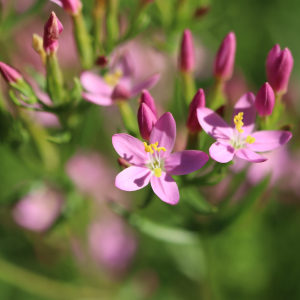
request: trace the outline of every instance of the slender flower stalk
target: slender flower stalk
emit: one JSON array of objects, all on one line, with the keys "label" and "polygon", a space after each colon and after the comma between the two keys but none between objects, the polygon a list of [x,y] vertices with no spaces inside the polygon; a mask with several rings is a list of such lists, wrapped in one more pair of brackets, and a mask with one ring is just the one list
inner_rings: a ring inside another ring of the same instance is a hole
[{"label": "slender flower stalk", "polygon": [[205,132],[215,139],[216,139],[216,143],[211,146],[209,150],[211,157],[218,162],[222,163],[226,163],[232,160],[235,155],[242,159],[252,162],[259,163],[268,160],[255,152],[266,152],[277,148],[288,142],[292,136],[291,132],[283,131],[262,131],[252,132],[254,128],[256,115],[255,102],[255,96],[251,93],[247,93],[241,97],[235,106],[232,121],[232,126],[228,125],[222,118],[209,108],[199,108],[197,112],[199,122]]},{"label": "slender flower stalk", "polygon": [[103,23],[105,15],[106,1],[107,0],[95,0],[93,14],[93,49],[95,57],[96,57],[103,52],[103,50],[101,44],[103,41],[102,30],[103,32]]},{"label": "slender flower stalk", "polygon": [[178,187],[171,175],[185,175],[200,169],[208,160],[208,155],[200,151],[189,150],[178,152],[171,154],[173,148],[175,143],[176,133],[176,124],[173,116],[169,113],[165,113],[155,124],[150,135],[149,145],[145,142],[143,143],[139,140],[127,134],[115,134],[112,139],[113,145],[118,154],[132,165],[117,175],[115,184],[119,189],[127,191],[133,191],[141,189],[150,183],[155,194],[164,202],[174,205],[178,203],[180,197]]},{"label": "slender flower stalk", "polygon": [[290,76],[293,66],[293,59],[290,49],[286,48],[281,51],[280,47],[277,43],[270,51],[267,57],[266,64],[266,68],[267,78],[275,93],[281,95],[281,96],[287,92],[288,84]]},{"label": "slender flower stalk", "polygon": [[107,12],[106,23],[107,32],[106,47],[109,54],[113,49],[116,41],[118,40],[119,36],[118,12],[118,5],[119,0],[111,0],[107,2],[107,7],[106,14]]}]

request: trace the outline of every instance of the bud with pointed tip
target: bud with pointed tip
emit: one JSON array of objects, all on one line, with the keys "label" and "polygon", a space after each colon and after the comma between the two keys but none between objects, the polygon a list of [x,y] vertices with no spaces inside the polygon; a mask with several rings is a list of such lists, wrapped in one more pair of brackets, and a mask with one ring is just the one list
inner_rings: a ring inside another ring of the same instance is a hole
[{"label": "bud with pointed tip", "polygon": [[46,52],[48,56],[49,54],[56,53],[58,48],[58,39],[60,35],[63,30],[63,26],[59,20],[54,12],[52,12],[49,19],[48,20],[44,27],[44,44],[43,44],[45,52]]},{"label": "bud with pointed tip", "polygon": [[221,44],[214,61],[214,67],[213,69],[214,77],[223,81],[226,81],[230,79],[232,75],[234,67],[236,48],[236,38],[234,32],[229,32],[225,37]]},{"label": "bud with pointed tip", "polygon": [[156,116],[154,115],[152,111],[145,103],[141,103],[141,104],[138,111],[138,122],[140,133],[142,137],[145,141],[148,141],[150,137],[151,132],[157,120]]},{"label": "bud with pointed tip", "polygon": [[190,29],[186,29],[183,34],[181,45],[179,62],[180,64],[180,70],[183,72],[192,72],[195,68],[195,57],[193,39]]},{"label": "bud with pointed tip", "polygon": [[114,100],[126,100],[130,98],[130,93],[128,89],[121,84],[118,84],[114,89],[112,94],[111,97]]},{"label": "bud with pointed tip", "polygon": [[10,84],[17,83],[18,81],[23,79],[22,75],[15,69],[8,65],[2,62],[0,62],[0,71],[5,80]]},{"label": "bud with pointed tip", "polygon": [[255,106],[258,113],[260,117],[268,116],[272,114],[274,108],[275,102],[275,96],[274,92],[272,88],[268,82],[264,83],[256,95],[255,104]]},{"label": "bud with pointed tip", "polygon": [[198,132],[200,132],[202,128],[201,127],[198,120],[197,115],[197,109],[201,107],[205,107],[205,103],[206,103],[205,99],[205,95],[203,89],[199,89],[195,95],[189,107],[189,112],[186,127],[187,125],[188,130],[193,133]]},{"label": "bud with pointed tip", "polygon": [[71,15],[76,15],[82,8],[82,4],[80,0],[50,0],[53,2],[57,4],[62,7],[65,11],[66,12]]},{"label": "bud with pointed tip", "polygon": [[275,93],[279,93],[282,94],[286,93],[290,76],[293,66],[293,58],[290,51],[287,47],[281,51],[280,47],[277,43],[270,51],[267,58],[266,63],[266,68],[267,78]]},{"label": "bud with pointed tip", "polygon": [[144,89],[142,92],[140,100],[140,103],[145,103],[151,110],[156,118],[158,117],[157,113],[154,100],[150,93],[146,90]]}]

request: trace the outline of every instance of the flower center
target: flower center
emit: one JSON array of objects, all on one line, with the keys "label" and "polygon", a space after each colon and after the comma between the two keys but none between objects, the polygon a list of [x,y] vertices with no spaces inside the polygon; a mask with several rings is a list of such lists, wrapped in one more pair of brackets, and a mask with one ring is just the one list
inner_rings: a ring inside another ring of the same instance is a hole
[{"label": "flower center", "polygon": [[147,144],[145,141],[143,144],[145,148],[145,152],[150,154],[150,161],[148,166],[153,172],[156,177],[161,177],[162,171],[162,163],[163,163],[160,155],[160,151],[167,151],[166,148],[162,147],[158,147],[158,142],[148,145]]},{"label": "flower center", "polygon": [[244,113],[242,111],[235,116],[234,117],[234,123],[238,132],[239,133],[235,134],[233,140],[231,141],[232,145],[235,149],[239,149],[244,147],[246,143],[251,144],[252,144],[255,142],[255,138],[248,135],[246,139],[244,139],[241,135],[244,131],[241,127],[245,124],[242,122]]},{"label": "flower center", "polygon": [[116,86],[118,84],[120,79],[123,75],[123,74],[122,70],[119,69],[117,70],[113,73],[108,73],[103,76],[105,77],[103,77],[106,83],[111,86]]}]

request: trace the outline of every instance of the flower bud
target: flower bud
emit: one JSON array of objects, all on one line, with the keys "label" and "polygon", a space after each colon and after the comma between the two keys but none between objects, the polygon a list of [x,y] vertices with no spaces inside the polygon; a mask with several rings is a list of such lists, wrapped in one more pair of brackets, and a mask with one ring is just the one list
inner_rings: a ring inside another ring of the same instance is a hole
[{"label": "flower bud", "polygon": [[50,0],[53,2],[57,4],[63,8],[68,14],[74,15],[78,14],[78,13],[82,8],[82,4],[80,0]]},{"label": "flower bud", "polygon": [[34,50],[38,53],[44,65],[45,63],[46,65],[46,55],[45,51],[43,47],[43,38],[36,34],[33,34],[32,46]]},{"label": "flower bud", "polygon": [[145,103],[141,103],[141,104],[138,111],[138,122],[140,133],[143,139],[147,141],[148,141],[152,130],[157,120],[156,116],[154,115],[152,111]]},{"label": "flower bud", "polygon": [[118,84],[114,89],[112,94],[111,97],[114,100],[126,100],[130,98],[130,93],[127,88],[120,84]]},{"label": "flower bud", "polygon": [[260,117],[268,116],[272,114],[275,103],[275,96],[274,92],[272,88],[268,82],[264,83],[256,95],[255,104],[255,106],[258,113]]},{"label": "flower bud", "polygon": [[145,103],[150,109],[153,113],[156,118],[158,117],[157,113],[154,100],[150,93],[146,90],[143,90],[141,95],[140,102],[141,103]]},{"label": "flower bud", "polygon": [[236,38],[234,32],[229,32],[224,39],[221,44],[214,61],[214,67],[213,72],[215,77],[223,81],[226,81],[230,79],[232,75],[234,67],[235,56],[236,50]]},{"label": "flower bud", "polygon": [[48,55],[52,53],[56,53],[56,52],[58,48],[58,39],[60,35],[63,30],[63,26],[59,20],[54,12],[52,12],[49,19],[48,20],[44,27],[44,42],[43,46],[45,51]]},{"label": "flower bud", "polygon": [[23,79],[22,75],[15,69],[8,65],[2,62],[0,62],[0,71],[5,80],[10,84],[15,83],[19,82],[18,81]]},{"label": "flower bud", "polygon": [[280,47],[277,43],[270,51],[267,58],[266,63],[266,68],[267,78],[274,91],[282,94],[286,93],[290,76],[293,66],[293,58],[291,53],[288,47],[281,51]]},{"label": "flower bud", "polygon": [[183,72],[191,72],[194,70],[195,66],[195,57],[193,39],[190,29],[186,29],[183,34],[183,35],[181,43],[180,58],[179,57],[180,70]]},{"label": "flower bud", "polygon": [[108,62],[108,58],[106,56],[102,55],[100,56],[96,59],[96,60],[95,64],[100,67],[103,68],[107,66]]},{"label": "flower bud", "polygon": [[187,122],[187,127],[190,132],[200,132],[202,128],[201,127],[198,120],[197,115],[197,109],[201,107],[205,107],[205,95],[203,89],[199,89],[195,95],[189,107],[189,112]]}]

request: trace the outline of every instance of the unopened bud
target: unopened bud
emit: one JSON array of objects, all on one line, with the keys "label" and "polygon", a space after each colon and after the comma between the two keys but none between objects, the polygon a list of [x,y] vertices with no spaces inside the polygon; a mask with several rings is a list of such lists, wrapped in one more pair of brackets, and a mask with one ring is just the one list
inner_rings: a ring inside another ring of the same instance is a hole
[{"label": "unopened bud", "polygon": [[101,67],[102,68],[106,67],[108,63],[108,58],[106,56],[102,55],[97,58],[95,63],[96,65]]},{"label": "unopened bud", "polygon": [[260,117],[268,116],[272,114],[274,108],[275,102],[275,96],[274,92],[272,88],[268,82],[264,83],[256,95],[255,104],[255,106],[258,113]]},{"label": "unopened bud", "polygon": [[141,95],[140,102],[141,103],[145,103],[151,110],[156,118],[157,118],[158,115],[157,114],[155,103],[153,98],[150,93],[146,90],[143,90]]},{"label": "unopened bud", "polygon": [[10,84],[17,83],[18,81],[23,79],[22,75],[15,69],[8,65],[2,62],[0,62],[0,71],[5,80]]},{"label": "unopened bud", "polygon": [[293,66],[293,58],[291,53],[288,47],[281,51],[280,47],[277,43],[270,51],[267,58],[266,63],[266,70],[268,82],[269,82],[275,92],[282,94],[286,93],[290,76]]},{"label": "unopened bud", "polygon": [[46,65],[46,53],[43,47],[43,38],[36,34],[33,34],[32,46],[34,50],[38,53],[44,65],[45,63]]},{"label": "unopened bud", "polygon": [[215,58],[214,65],[214,70],[213,70],[215,78],[222,80],[222,81],[226,81],[230,79],[232,75],[234,67],[236,48],[236,38],[234,32],[229,32],[226,36],[222,42],[218,51]]},{"label": "unopened bud", "polygon": [[44,27],[44,37],[43,42],[44,49],[47,54],[56,53],[56,52],[58,48],[58,39],[60,35],[63,30],[63,26],[59,20],[54,12],[52,12],[49,19],[48,20]]},{"label": "unopened bud", "polygon": [[128,162],[128,161],[123,158],[118,158],[118,163],[122,169],[125,169],[131,166],[132,166],[132,164]]},{"label": "unopened bud", "polygon": [[210,6],[200,6],[202,7],[198,7],[195,12],[195,18],[200,18],[204,16],[208,13],[209,13],[210,9],[211,9]]},{"label": "unopened bud", "polygon": [[130,98],[130,93],[128,89],[122,85],[120,84],[118,84],[114,89],[112,94],[111,97],[114,100],[126,100]]},{"label": "unopened bud", "polygon": [[156,116],[154,115],[152,111],[145,103],[141,103],[141,104],[138,111],[138,122],[140,133],[142,137],[145,141],[148,141],[150,137],[151,132],[157,120]]},{"label": "unopened bud", "polygon": [[187,122],[187,128],[188,128],[190,132],[194,133],[195,132],[200,132],[202,128],[201,127],[198,120],[197,115],[197,109],[201,107],[205,107],[205,103],[206,103],[205,99],[205,95],[203,89],[199,89],[195,95],[189,107],[189,112]]},{"label": "unopened bud", "polygon": [[66,12],[71,15],[76,15],[82,8],[82,4],[80,0],[50,0],[53,2],[57,4],[65,10],[65,12]]},{"label": "unopened bud", "polygon": [[192,35],[190,30],[186,29],[183,34],[181,45],[179,62],[180,64],[180,70],[183,72],[192,72],[195,68],[195,57],[193,39]]}]

